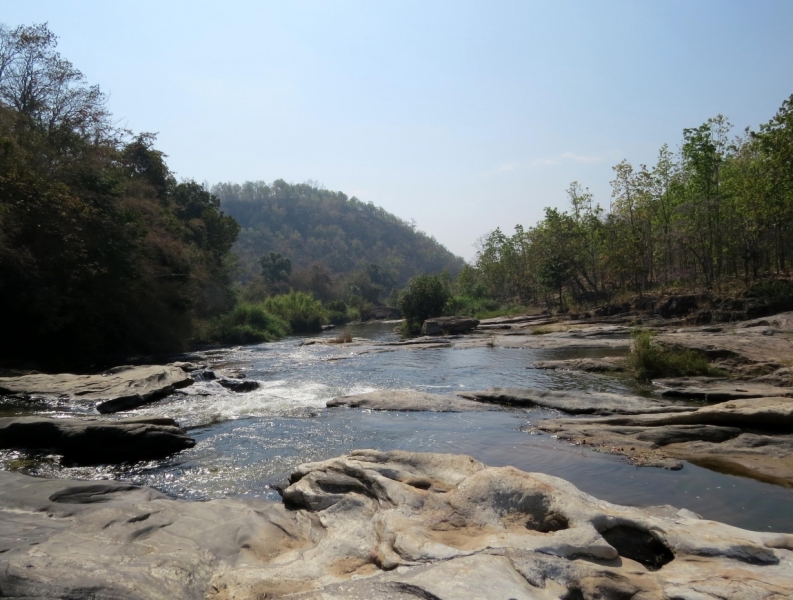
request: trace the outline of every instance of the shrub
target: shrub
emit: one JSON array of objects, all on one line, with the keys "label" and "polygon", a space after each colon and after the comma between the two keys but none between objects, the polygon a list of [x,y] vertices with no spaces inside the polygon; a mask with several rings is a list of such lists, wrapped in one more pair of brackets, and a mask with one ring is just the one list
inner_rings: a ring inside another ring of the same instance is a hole
[{"label": "shrub", "polygon": [[400,294],[398,307],[405,319],[408,327],[411,331],[418,329],[426,319],[441,316],[451,295],[445,282],[441,276],[423,275],[412,278],[409,282],[405,290]]},{"label": "shrub", "polygon": [[271,341],[282,338],[290,332],[290,326],[286,321],[266,311],[262,304],[240,303],[230,312],[208,323],[199,335],[199,341],[208,342],[238,344],[247,344]]},{"label": "shrub", "polygon": [[288,294],[273,296],[265,300],[264,305],[265,310],[289,322],[294,332],[304,332],[321,331],[321,325],[327,320],[327,314],[320,301],[314,299],[312,295],[293,291]]},{"label": "shrub", "polygon": [[638,379],[648,381],[654,378],[705,375],[717,375],[721,372],[710,366],[706,356],[699,352],[692,350],[677,350],[665,348],[652,343],[652,334],[648,331],[641,331],[635,334],[633,347],[629,359],[629,364],[635,373]]},{"label": "shrub", "polygon": [[347,323],[351,320],[348,314],[348,308],[346,303],[342,300],[334,300],[326,304],[327,317],[329,322],[338,325]]}]

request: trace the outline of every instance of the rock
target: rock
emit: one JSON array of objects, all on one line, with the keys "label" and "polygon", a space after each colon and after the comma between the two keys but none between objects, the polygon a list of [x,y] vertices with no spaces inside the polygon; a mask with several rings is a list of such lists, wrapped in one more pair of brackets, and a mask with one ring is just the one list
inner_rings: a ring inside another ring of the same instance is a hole
[{"label": "rock", "polygon": [[777,387],[793,387],[793,368],[787,367],[782,367],[768,374],[756,378],[752,380],[753,382],[776,386]]},{"label": "rock", "polygon": [[[725,330],[721,328],[693,328],[662,332],[654,338],[657,343],[671,347],[696,350],[704,354],[711,360],[726,359],[742,363],[772,363],[779,367],[786,366],[786,363],[793,354],[793,340],[785,330],[773,327],[757,326]],[[783,322],[781,317],[778,322]]]},{"label": "rock", "polygon": [[167,366],[176,367],[181,369],[186,372],[192,372],[197,370],[206,369],[209,365],[206,363],[190,362],[182,361],[178,361],[167,364]]},{"label": "rock", "polygon": [[566,391],[554,391],[535,389],[501,388],[491,388],[487,390],[458,393],[458,395],[467,399],[484,402],[490,402],[525,407],[532,407],[536,406],[555,409],[572,414],[591,415],[626,415],[685,412],[694,411],[695,407],[682,406],[665,401],[635,396],[625,396],[617,394],[600,392]]},{"label": "rock", "polygon": [[399,319],[401,318],[401,314],[399,310],[395,308],[383,306],[376,306],[371,311],[371,318],[377,320],[386,320]]},{"label": "rock", "polygon": [[465,317],[439,317],[425,320],[421,329],[421,334],[431,336],[465,333],[476,328],[479,324],[479,320]]},{"label": "rock", "polygon": [[536,429],[555,434],[560,438],[601,448],[616,454],[623,454],[636,464],[643,466],[668,466],[668,462],[680,459],[723,472],[738,474],[793,488],[793,398],[775,397],[734,400],[684,413],[620,416],[595,419],[557,419],[538,422]]},{"label": "rock", "polygon": [[704,400],[708,402],[723,402],[728,400],[739,399],[784,396],[793,397],[793,389],[778,387],[764,383],[726,380],[728,379],[712,379],[704,377],[688,377],[686,378],[664,379],[655,380],[654,383],[661,388],[660,392],[662,397],[675,398],[686,398]]},{"label": "rock", "polygon": [[321,326],[321,330],[324,331],[332,330],[336,328],[336,325],[334,324],[327,324]]},{"label": "rock", "polygon": [[591,372],[622,372],[626,370],[625,359],[621,357],[607,357],[599,359],[589,358],[559,360],[537,361],[533,363],[534,368],[540,369],[561,370],[571,370]]},{"label": "rock", "polygon": [[655,310],[664,318],[680,317],[699,309],[699,303],[706,299],[702,296],[692,295],[679,295],[666,298],[656,305]]},{"label": "rock", "polygon": [[376,391],[340,397],[327,401],[327,407],[367,408],[375,410],[410,411],[458,412],[492,410],[498,408],[486,406],[481,403],[452,396],[446,396],[417,391],[403,390],[378,390]]},{"label": "rock", "polygon": [[159,399],[178,389],[191,385],[194,381],[181,367],[149,365],[147,366],[129,366],[117,367],[98,375],[51,374],[33,374],[16,377],[0,378],[0,394],[18,395],[29,397],[46,396],[78,400],[97,401],[96,409],[101,413],[107,413],[130,409]]},{"label": "rock", "polygon": [[248,600],[287,597],[297,600],[474,599],[509,600],[559,599],[784,598],[793,592],[793,535],[747,531],[699,518],[689,511],[666,507],[638,508],[615,505],[590,497],[562,479],[507,467],[490,468],[466,456],[357,450],[344,457],[298,466],[284,492],[285,506],[251,498],[190,502],[171,500],[156,492],[122,483],[44,480],[13,473],[0,473],[0,585],[4,596],[19,598],[81,598]]},{"label": "rock", "polygon": [[217,376],[215,372],[207,369],[208,370],[197,370],[192,372],[191,375],[194,381],[213,381],[217,379]]},{"label": "rock", "polygon": [[218,383],[225,388],[237,393],[243,393],[250,392],[259,388],[261,384],[257,381],[251,380],[246,380],[244,381],[236,379],[218,379],[217,382]]},{"label": "rock", "polygon": [[184,433],[172,419],[162,418],[130,419],[115,421],[107,421],[37,417],[0,418],[0,448],[34,450],[49,450],[62,455],[68,461],[80,464],[111,464],[129,461],[150,460],[164,457],[195,445],[195,441]]}]

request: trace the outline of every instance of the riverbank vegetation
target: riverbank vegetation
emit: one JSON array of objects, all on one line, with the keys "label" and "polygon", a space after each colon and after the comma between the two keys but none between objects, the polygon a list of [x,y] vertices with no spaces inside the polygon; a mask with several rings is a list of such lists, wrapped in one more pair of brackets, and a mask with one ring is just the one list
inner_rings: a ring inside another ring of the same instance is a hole
[{"label": "riverbank vegetation", "polygon": [[[497,229],[482,239],[474,264],[462,271],[456,282],[462,296],[522,305],[537,304],[560,310],[610,302],[630,296],[641,296],[659,290],[703,290],[723,294],[738,289],[777,297],[780,310],[793,308],[789,282],[767,283],[775,278],[789,277],[793,260],[793,119],[793,95],[771,120],[757,128],[732,137],[732,125],[720,114],[698,127],[686,129],[678,152],[663,145],[654,166],[635,166],[625,160],[615,166],[609,209],[603,208],[588,190],[575,181],[568,188],[569,210],[546,208],[544,220],[531,227],[517,226],[512,236]],[[458,303],[470,313],[479,307]]]},{"label": "riverbank vegetation", "polygon": [[716,376],[724,374],[712,367],[704,354],[690,349],[680,349],[666,348],[652,342],[652,334],[648,331],[639,331],[634,335],[633,344],[628,359],[628,365],[639,380],[648,381],[659,378],[670,377],[705,376]]},{"label": "riverbank vegetation", "polygon": [[134,134],[118,128],[106,108],[104,94],[56,51],[57,39],[45,24],[0,31],[0,299],[4,321],[0,361],[56,365],[112,363],[121,357],[183,348],[197,322],[229,310],[234,302],[227,259],[240,227],[220,210],[220,200],[194,181],[177,181],[166,165],[165,156],[155,148],[153,134]]}]

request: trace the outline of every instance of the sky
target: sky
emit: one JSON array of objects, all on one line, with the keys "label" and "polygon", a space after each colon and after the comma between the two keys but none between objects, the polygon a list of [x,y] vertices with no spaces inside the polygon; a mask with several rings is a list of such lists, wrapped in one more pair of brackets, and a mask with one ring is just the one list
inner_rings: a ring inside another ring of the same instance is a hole
[{"label": "sky", "polygon": [[311,181],[380,206],[419,227],[457,254],[472,260],[477,239],[498,227],[509,233],[516,224],[532,225],[542,218],[545,206],[565,207],[568,184],[577,181],[608,207],[613,166],[624,158],[635,164],[653,164],[663,143],[677,150],[684,128],[694,127],[719,114],[728,116],[737,133],[769,120],[793,90],[793,0],[544,1],[290,1],[161,1],[0,0],[0,23],[9,26],[46,22],[59,37],[59,51],[109,95],[109,108],[124,127],[158,133],[158,143],[176,176],[209,183],[283,179],[295,183]]}]

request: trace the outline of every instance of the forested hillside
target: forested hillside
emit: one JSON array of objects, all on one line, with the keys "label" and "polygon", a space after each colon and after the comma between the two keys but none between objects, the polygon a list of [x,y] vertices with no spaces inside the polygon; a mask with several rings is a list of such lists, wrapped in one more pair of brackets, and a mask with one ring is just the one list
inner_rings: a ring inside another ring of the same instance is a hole
[{"label": "forested hillside", "polygon": [[45,25],[0,30],[0,314],[4,317],[0,359],[7,364],[58,366],[107,364],[129,355],[182,348],[193,333],[195,322],[231,308],[234,300],[225,264],[238,230],[236,222],[219,211],[219,201],[194,181],[177,182],[153,144],[155,138],[118,129],[105,107],[105,98],[98,87],[89,85],[75,67],[56,52],[56,38]]},{"label": "forested hillside", "polygon": [[727,118],[718,115],[700,126],[684,130],[678,153],[663,145],[654,166],[634,166],[625,160],[615,166],[609,210],[603,209],[586,189],[574,182],[568,190],[570,210],[546,209],[545,219],[531,227],[517,226],[511,236],[497,230],[489,234],[479,249],[475,267],[466,269],[458,283],[465,295],[481,295],[523,303],[538,301],[561,305],[602,301],[627,293],[641,295],[654,289],[694,289],[719,291],[755,286],[772,278],[788,277],[793,266],[793,95],[769,122],[733,138]]},{"label": "forested hillside", "polygon": [[444,270],[455,276],[464,265],[464,261],[447,250],[434,239],[383,209],[338,192],[334,192],[307,184],[290,184],[278,179],[270,184],[263,182],[247,182],[241,185],[228,183],[213,186],[212,193],[221,199],[221,208],[240,224],[241,231],[234,249],[240,260],[242,278],[245,282],[260,272],[259,257],[274,251],[290,259],[293,264],[293,280],[305,279],[311,270],[333,277],[348,276],[358,269],[374,264],[397,285],[404,285],[410,277],[424,273],[438,273]]}]

